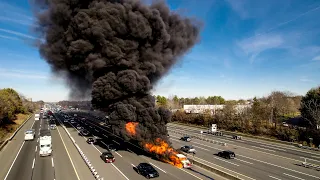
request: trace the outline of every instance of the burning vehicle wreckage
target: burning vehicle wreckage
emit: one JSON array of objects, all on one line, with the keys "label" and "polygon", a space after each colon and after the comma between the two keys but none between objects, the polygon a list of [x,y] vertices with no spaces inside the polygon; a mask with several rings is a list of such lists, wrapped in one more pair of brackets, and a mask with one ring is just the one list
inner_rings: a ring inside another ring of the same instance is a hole
[{"label": "burning vehicle wreckage", "polygon": [[154,98],[151,94],[152,89],[162,77],[166,75],[185,53],[191,49],[199,41],[200,23],[192,19],[184,17],[170,10],[164,1],[156,1],[150,6],[138,0],[34,0],[34,11],[37,18],[37,23],[34,27],[39,40],[35,43],[39,49],[41,56],[50,66],[54,74],[63,78],[70,89],[70,99],[91,98],[91,102],[94,108],[108,112],[110,124],[114,133],[128,141],[133,139],[144,149],[157,155],[161,159],[178,167],[183,167],[170,143],[167,134],[166,124],[170,121],[171,115],[169,111],[163,108],[156,108]]}]

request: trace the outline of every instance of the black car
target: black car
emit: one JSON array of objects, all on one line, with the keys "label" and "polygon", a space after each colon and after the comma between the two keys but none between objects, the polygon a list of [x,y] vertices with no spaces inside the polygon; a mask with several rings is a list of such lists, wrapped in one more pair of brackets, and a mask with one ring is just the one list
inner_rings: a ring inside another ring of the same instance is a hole
[{"label": "black car", "polygon": [[104,152],[100,155],[100,157],[105,163],[111,163],[115,162],[115,159],[112,153],[108,151]]},{"label": "black car", "polygon": [[191,140],[192,139],[188,136],[183,136],[185,137],[181,137],[180,140],[190,142]]},{"label": "black car", "polygon": [[79,132],[79,134],[85,136],[89,136],[90,134],[90,132],[86,130],[83,130]]},{"label": "black car", "polygon": [[138,173],[147,178],[147,179],[159,177],[159,173],[157,171],[154,167],[147,163],[140,163],[139,165],[135,167],[135,169],[137,172]]},{"label": "black car", "polygon": [[88,138],[86,142],[89,144],[94,144],[96,142],[94,138]]},{"label": "black car", "polygon": [[108,150],[112,151],[116,151],[116,148],[114,144],[112,143],[111,143],[107,144],[107,146]]},{"label": "black car", "polygon": [[235,153],[231,151],[227,150],[226,151],[222,151],[218,153],[218,156],[221,157],[228,159],[232,159],[235,158]]}]

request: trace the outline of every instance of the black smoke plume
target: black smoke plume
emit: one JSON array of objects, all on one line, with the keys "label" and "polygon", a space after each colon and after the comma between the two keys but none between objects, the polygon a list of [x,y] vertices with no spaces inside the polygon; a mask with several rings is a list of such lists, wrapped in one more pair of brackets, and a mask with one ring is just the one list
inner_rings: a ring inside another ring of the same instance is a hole
[{"label": "black smoke plume", "polygon": [[[171,115],[168,110],[155,108],[155,100],[150,91],[160,78],[164,76],[177,61],[185,53],[199,41],[199,25],[192,20],[171,12],[164,2],[157,2],[147,6],[138,0],[44,0],[36,2],[36,6],[38,22],[36,30],[43,40],[39,44],[40,54],[51,66],[53,70],[58,76],[62,71],[65,75],[66,81],[71,89],[71,96],[82,97],[91,92],[92,104],[95,108],[108,112],[114,133],[123,137],[128,140],[133,139],[141,143],[154,142],[155,138],[160,138],[168,142],[166,125],[170,120]],[[125,126],[127,122],[138,122],[136,135],[130,135],[126,130]]]}]

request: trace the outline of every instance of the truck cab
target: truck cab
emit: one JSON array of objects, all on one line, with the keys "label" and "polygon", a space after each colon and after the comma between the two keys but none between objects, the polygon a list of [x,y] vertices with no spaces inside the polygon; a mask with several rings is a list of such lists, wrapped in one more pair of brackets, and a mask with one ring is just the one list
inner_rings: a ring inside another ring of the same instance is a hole
[{"label": "truck cab", "polygon": [[191,163],[190,162],[185,155],[181,154],[176,154],[176,155],[179,159],[183,166],[183,168],[191,168]]}]

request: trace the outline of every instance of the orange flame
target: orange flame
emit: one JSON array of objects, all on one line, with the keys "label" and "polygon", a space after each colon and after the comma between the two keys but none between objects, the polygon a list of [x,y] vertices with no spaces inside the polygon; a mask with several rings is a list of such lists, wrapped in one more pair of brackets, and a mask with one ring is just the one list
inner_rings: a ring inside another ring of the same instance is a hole
[{"label": "orange flame", "polygon": [[145,144],[145,148],[150,152],[155,153],[161,155],[167,155],[169,156],[169,160],[167,159],[161,159],[165,162],[180,168],[184,167],[183,166],[180,160],[176,155],[177,154],[178,154],[173,148],[169,147],[169,145],[164,141],[157,137],[156,142],[157,145],[151,143],[147,143]]},{"label": "orange flame", "polygon": [[138,122],[129,122],[125,125],[127,126],[125,127],[127,132],[131,135],[136,135],[136,127],[138,124]]}]

